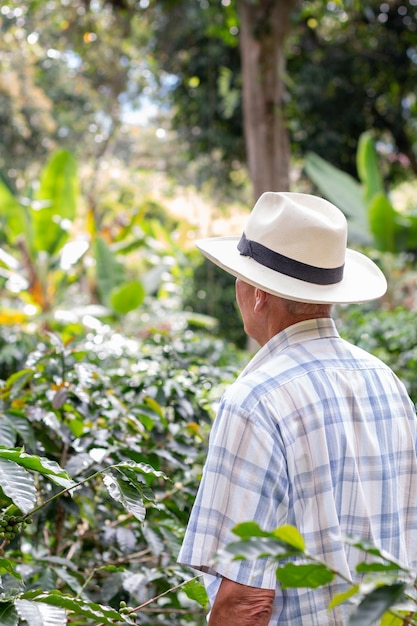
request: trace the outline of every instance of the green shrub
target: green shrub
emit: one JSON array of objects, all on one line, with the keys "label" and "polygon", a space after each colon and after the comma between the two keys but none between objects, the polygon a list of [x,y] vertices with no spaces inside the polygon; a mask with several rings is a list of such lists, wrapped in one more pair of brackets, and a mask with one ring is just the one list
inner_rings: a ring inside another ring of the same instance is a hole
[{"label": "green shrub", "polygon": [[337,319],[341,335],[345,338],[377,356],[391,367],[405,384],[413,401],[417,403],[417,335],[416,312],[401,308],[390,310],[355,305],[350,307],[340,308],[337,313]]},{"label": "green shrub", "polygon": [[176,557],[198,486],[216,401],[227,383],[235,377],[238,363],[224,342],[185,331],[181,333],[154,332],[141,339],[124,336],[102,323],[93,330],[62,340],[56,335],[39,336],[36,349],[29,351],[23,368],[13,373],[2,385],[0,399],[0,511],[8,527],[10,516],[15,517],[13,533],[4,534],[0,550],[0,569],[3,585],[0,613],[11,618],[1,623],[18,626],[24,618],[29,626],[72,624],[80,626],[99,624],[132,623],[137,612],[142,624],[188,624],[199,626],[205,623],[204,610],[186,595],[205,601],[203,588],[190,580],[190,571],[176,565]]}]

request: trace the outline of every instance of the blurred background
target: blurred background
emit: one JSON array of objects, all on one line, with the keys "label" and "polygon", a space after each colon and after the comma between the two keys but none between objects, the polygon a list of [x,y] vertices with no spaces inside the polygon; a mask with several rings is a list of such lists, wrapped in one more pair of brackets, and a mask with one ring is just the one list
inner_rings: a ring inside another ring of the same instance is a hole
[{"label": "blurred background", "polygon": [[[0,603],[3,626],[48,626],[138,623],[200,626],[205,623],[206,599],[201,583],[175,563],[178,548],[201,475],[209,430],[221,392],[255,350],[244,334],[235,304],[234,279],[204,260],[193,244],[198,237],[241,233],[249,211],[262,191],[307,191],[326,197],[344,212],[349,222],[349,246],[368,253],[387,275],[389,290],[381,301],[361,306],[341,306],[334,312],[342,334],[385,360],[403,380],[415,402],[417,398],[416,262],[417,246],[417,1],[335,0],[10,0],[0,4],[0,515],[2,593]],[[36,522],[16,537],[1,535],[14,511]],[[81,483],[70,497],[49,481],[50,474]]]}]

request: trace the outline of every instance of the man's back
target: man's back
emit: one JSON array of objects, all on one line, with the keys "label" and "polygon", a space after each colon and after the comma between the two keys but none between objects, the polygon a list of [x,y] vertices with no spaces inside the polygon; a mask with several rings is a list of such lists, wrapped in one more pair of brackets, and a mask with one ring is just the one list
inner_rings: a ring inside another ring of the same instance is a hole
[{"label": "man's back", "polygon": [[[236,523],[254,519],[265,529],[271,530],[281,524],[294,524],[304,536],[308,550],[336,570],[347,576],[354,575],[356,563],[364,556],[358,551],[345,545],[339,538],[347,534],[369,539],[411,567],[417,565],[417,488],[416,425],[413,407],[401,383],[383,363],[341,339],[329,318],[298,323],[276,336],[258,353],[226,394],[213,430],[203,483],[204,501],[196,503],[196,544],[202,540],[200,557],[223,547],[232,537],[229,529]],[[345,624],[347,607],[328,613],[327,605],[333,595],[347,587],[339,578],[334,585],[314,590],[283,590],[277,585],[273,614],[270,624],[300,625]],[[274,579],[264,560],[250,565],[236,563],[218,573],[242,584],[269,587]],[[205,565],[196,557],[188,563],[198,566]]]},{"label": "man's back", "polygon": [[[324,560],[331,567],[349,577],[364,554],[340,541],[340,536],[349,535],[366,538],[393,555],[406,565],[417,566],[417,494],[416,423],[414,409],[401,384],[388,367],[372,356],[326,331],[333,326],[330,320],[303,322],[287,330],[287,346],[283,345],[257,368],[243,375],[241,382],[253,390],[247,397],[247,410],[263,418],[266,430],[272,429],[274,421],[286,463],[287,475],[283,482],[278,514],[279,522],[292,524],[300,530],[311,553]],[[288,623],[329,623],[319,616],[321,609],[327,615],[327,604],[331,596],[346,587],[339,578],[334,586],[324,590],[282,592],[277,590],[276,604],[287,602]],[[321,338],[312,329],[317,325]]]}]

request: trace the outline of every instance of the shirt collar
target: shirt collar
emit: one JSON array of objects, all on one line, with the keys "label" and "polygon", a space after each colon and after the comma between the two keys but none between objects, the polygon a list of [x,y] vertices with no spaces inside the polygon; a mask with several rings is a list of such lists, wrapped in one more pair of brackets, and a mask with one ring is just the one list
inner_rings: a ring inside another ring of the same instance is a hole
[{"label": "shirt collar", "polygon": [[283,352],[287,348],[292,345],[320,338],[340,337],[333,318],[318,318],[305,320],[294,324],[288,327],[273,337],[263,346],[259,350],[254,356],[241,373],[240,377],[245,375],[259,368],[263,362],[269,360],[270,356],[279,352]]}]

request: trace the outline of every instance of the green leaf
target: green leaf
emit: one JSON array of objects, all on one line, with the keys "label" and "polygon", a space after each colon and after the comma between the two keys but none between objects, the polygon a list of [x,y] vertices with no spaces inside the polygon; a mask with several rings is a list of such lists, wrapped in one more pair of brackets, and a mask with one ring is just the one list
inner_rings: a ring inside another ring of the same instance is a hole
[{"label": "green leaf", "polygon": [[113,609],[93,602],[89,602],[82,599],[64,595],[57,591],[43,592],[45,591],[29,591],[21,596],[27,599],[31,599],[35,602],[39,602],[54,606],[63,608],[77,616],[83,616],[92,620],[92,623],[96,624],[98,623],[111,626],[115,626],[115,624],[135,624],[128,616],[122,615]]},{"label": "green leaf", "polygon": [[8,397],[12,400],[20,396],[23,388],[27,385],[28,381],[32,378],[34,374],[34,369],[26,368],[22,369],[8,377],[6,384],[0,391],[0,397]]},{"label": "green leaf", "polygon": [[201,606],[206,609],[208,606],[208,598],[206,590],[204,584],[194,578],[185,584],[182,588],[188,598],[194,600]]},{"label": "green leaf", "polygon": [[389,563],[391,563],[395,566],[394,569],[398,569],[408,573],[413,577],[413,572],[409,567],[405,566],[398,561],[390,554],[386,551],[379,548],[369,541],[360,537],[344,536],[343,538],[343,542],[360,550],[366,553],[380,558]]},{"label": "green leaf", "polygon": [[67,230],[63,227],[62,220],[68,220],[72,222],[75,218],[78,198],[78,189],[77,166],[75,159],[69,152],[62,150],[54,153],[41,173],[39,188],[34,197],[36,203],[31,213],[33,222],[34,232],[33,244],[35,252],[44,251],[51,255],[56,253],[69,236]]},{"label": "green leaf", "polygon": [[138,489],[132,486],[132,484],[127,482],[120,478],[116,478],[107,474],[103,476],[103,481],[110,496],[116,501],[121,503],[128,512],[132,513],[141,523],[145,518],[146,510],[143,504],[143,500],[142,495]]},{"label": "green leaf", "polygon": [[356,570],[359,573],[377,572],[392,571],[398,571],[399,568],[397,564],[389,563],[374,562],[370,563],[362,562],[357,565]]},{"label": "green leaf", "polygon": [[[379,626],[404,626],[407,624],[406,617],[411,618],[410,612],[406,612],[396,611],[398,614],[404,617],[398,617],[391,614],[387,612],[382,617],[379,623]],[[413,614],[413,618],[415,621],[417,614]],[[413,622],[409,622],[410,624]]]},{"label": "green leaf", "polygon": [[138,490],[141,495],[141,497],[153,502],[155,501],[155,496],[151,489],[145,484],[145,480],[143,475],[139,475],[134,472],[130,469],[126,467],[120,467],[119,470],[133,487]]},{"label": "green leaf", "polygon": [[397,213],[387,197],[382,194],[376,194],[373,198],[368,211],[370,227],[374,238],[374,244],[377,249],[386,252],[398,252],[396,249],[396,240],[395,238]]},{"label": "green leaf", "polygon": [[279,527],[271,532],[262,530],[256,522],[251,521],[238,524],[232,529],[233,533],[246,540],[255,537],[261,537],[268,538],[275,542],[277,540],[282,547],[286,545],[294,549],[298,552],[303,552],[305,549],[305,543],[303,538],[297,528],[291,525],[284,525]]},{"label": "green leaf", "polygon": [[340,170],[317,155],[313,153],[307,153],[305,160],[305,170],[308,176],[320,190],[325,197],[339,208],[345,215],[348,221],[349,227],[349,241],[368,245],[372,243],[372,239],[369,227],[367,207],[363,198],[361,185],[354,178]]},{"label": "green leaf", "polygon": [[20,618],[29,626],[64,626],[68,623],[65,609],[38,602],[34,602],[23,599],[17,599],[15,602],[15,607]]},{"label": "green leaf", "polygon": [[276,576],[283,588],[296,588],[301,587],[316,588],[330,583],[334,579],[335,573],[324,564],[313,563],[309,564],[300,564],[289,563],[277,569]]},{"label": "green leaf", "polygon": [[[15,578],[18,580],[22,580],[22,577],[20,573],[14,569],[13,562],[8,559],[1,557],[0,558],[0,571],[2,574],[6,573]],[[0,623],[1,625],[1,620]]]},{"label": "green leaf", "polygon": [[124,461],[114,466],[117,469],[122,469],[127,468],[132,471],[144,476],[148,476],[152,478],[162,478],[168,481],[168,478],[165,473],[159,470],[155,470],[152,466],[146,463],[137,463],[133,461]]},{"label": "green leaf", "polygon": [[305,550],[305,542],[303,538],[298,529],[293,526],[289,525],[283,525],[272,532],[272,535],[296,549],[302,552]]},{"label": "green leaf", "polygon": [[66,567],[54,567],[54,575],[64,582],[71,591],[75,593],[78,597],[84,600],[88,600],[87,595],[82,585],[78,581],[76,577],[69,573]]},{"label": "green leaf", "polygon": [[20,450],[5,450],[0,448],[0,458],[11,460],[25,468],[38,472],[46,476],[56,484],[66,488],[67,488],[77,485],[70,477],[66,470],[62,469],[56,462],[46,458],[33,455],[29,455]]},{"label": "green leaf", "polygon": [[110,305],[115,312],[119,314],[125,314],[139,307],[143,302],[145,295],[145,289],[140,281],[133,281],[124,283],[119,287],[113,289],[110,295]]},{"label": "green leaf", "polygon": [[406,587],[405,583],[400,582],[390,585],[386,585],[378,587],[369,593],[361,602],[354,613],[349,619],[348,626],[368,626],[383,616],[386,611],[402,598]]},{"label": "green leaf", "polygon": [[96,266],[97,285],[102,304],[108,305],[110,295],[114,289],[118,288],[127,281],[124,267],[116,258],[106,243],[101,237],[97,237],[94,247],[95,252]]},{"label": "green leaf", "polygon": [[[19,436],[23,442],[23,444],[31,448],[36,449],[36,439],[33,427],[26,417],[22,412],[15,410],[9,410],[5,415],[12,425],[15,431]],[[14,445],[10,446],[4,446],[7,447],[14,447]]]},{"label": "green leaf", "polygon": [[359,593],[359,585],[354,585],[346,591],[336,594],[329,603],[328,608],[331,609],[335,607],[349,599]]},{"label": "green leaf", "polygon": [[14,448],[16,441],[16,431],[12,423],[7,417],[3,415],[4,416],[0,416],[0,445],[9,448]]},{"label": "green leaf", "polygon": [[12,192],[2,179],[0,177],[0,201],[1,211],[3,219],[1,223],[2,228],[6,232],[9,242],[13,245],[19,237],[28,236],[26,216],[25,210],[15,197]]},{"label": "green leaf", "polygon": [[364,200],[367,205],[371,202],[375,195],[385,195],[384,189],[384,185],[379,162],[373,139],[369,132],[363,132],[359,138],[356,156],[356,162],[358,175],[364,187]]},{"label": "green leaf", "polygon": [[277,559],[282,559],[294,555],[300,554],[300,551],[276,539],[272,539],[267,537],[254,537],[245,540],[228,544],[224,550],[218,557],[222,560],[230,559],[230,555],[234,556],[234,560],[254,560],[269,557]]},{"label": "green leaf", "polygon": [[270,533],[263,531],[257,523],[253,521],[248,522],[244,522],[237,525],[232,529],[233,533],[243,539],[249,539],[253,537],[266,537],[270,536]]},{"label": "green leaf", "polygon": [[13,601],[23,593],[25,587],[21,577],[16,576],[15,574],[11,576],[7,575],[2,576],[0,591],[0,602],[4,602]]},{"label": "green leaf", "polygon": [[18,626],[19,618],[13,603],[9,602],[0,602],[0,624],[3,626]]},{"label": "green leaf", "polygon": [[36,503],[36,490],[33,476],[19,465],[4,458],[0,458],[0,485],[5,493],[24,514],[29,513],[34,507]]}]

